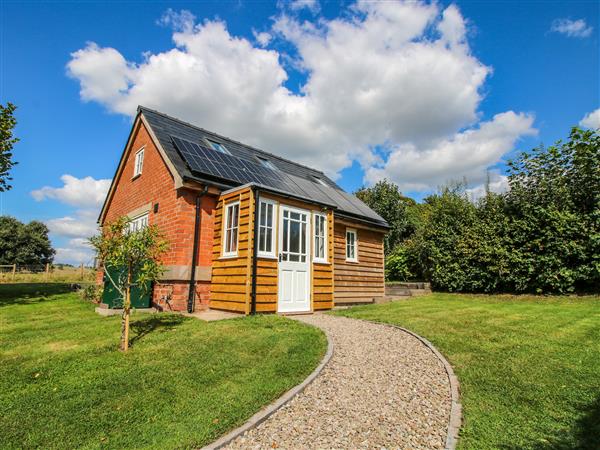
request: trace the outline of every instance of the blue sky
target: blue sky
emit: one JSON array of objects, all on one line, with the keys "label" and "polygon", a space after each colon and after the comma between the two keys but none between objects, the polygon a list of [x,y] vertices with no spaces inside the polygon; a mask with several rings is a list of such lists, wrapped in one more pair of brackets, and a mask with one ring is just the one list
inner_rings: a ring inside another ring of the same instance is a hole
[{"label": "blue sky", "polygon": [[[411,3],[283,2],[10,2],[1,2],[0,101],[18,104],[18,125],[13,190],[1,195],[1,212],[26,221],[34,219],[48,222],[60,261],[88,261],[90,253],[83,245],[126,140],[137,102],[327,171],[348,191],[385,177],[395,180],[407,194],[419,199],[447,180],[466,176],[474,193],[479,191],[487,170],[491,170],[493,187],[504,189],[504,161],[517,151],[566,137],[570,128],[600,107],[599,4],[594,1],[539,2],[533,1]],[[599,112],[583,123],[597,127]]]}]

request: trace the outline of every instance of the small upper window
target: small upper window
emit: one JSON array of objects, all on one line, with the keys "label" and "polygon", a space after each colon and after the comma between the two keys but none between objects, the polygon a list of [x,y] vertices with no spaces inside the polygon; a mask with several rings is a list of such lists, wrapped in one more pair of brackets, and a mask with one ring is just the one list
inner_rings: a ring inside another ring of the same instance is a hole
[{"label": "small upper window", "polygon": [[358,252],[357,231],[354,229],[347,228],[346,231],[346,260],[352,262],[358,262]]},{"label": "small upper window", "polygon": [[265,167],[272,170],[277,170],[276,166],[269,160],[265,158],[261,157],[257,157],[261,164]]},{"label": "small upper window", "polygon": [[328,185],[325,181],[320,178],[316,176],[312,176],[312,179],[318,183],[324,186],[328,186]]},{"label": "small upper window", "polygon": [[143,148],[137,152],[135,156],[134,171],[134,177],[142,174],[143,163],[144,159],[144,148]]},{"label": "small upper window", "polygon": [[148,220],[149,216],[148,213],[142,215],[130,220],[129,223],[129,231],[131,232],[135,232],[140,230],[148,226]]},{"label": "small upper window", "polygon": [[227,154],[231,154],[230,153],[226,147],[222,143],[208,139],[207,140],[209,144],[210,144],[211,148],[221,153]]}]

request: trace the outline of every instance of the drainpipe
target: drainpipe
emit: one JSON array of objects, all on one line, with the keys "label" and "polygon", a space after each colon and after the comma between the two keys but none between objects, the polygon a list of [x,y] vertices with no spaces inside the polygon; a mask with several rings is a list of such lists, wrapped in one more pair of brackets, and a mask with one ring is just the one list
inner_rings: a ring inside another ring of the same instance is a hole
[{"label": "drainpipe", "polygon": [[208,190],[208,185],[205,185],[203,191],[198,194],[196,198],[195,209],[195,216],[194,235],[193,250],[191,266],[191,272],[189,284],[189,289],[187,305],[187,309],[188,313],[192,313],[194,311],[195,289],[195,271],[197,263],[197,257],[201,225],[201,200]]},{"label": "drainpipe", "polygon": [[254,315],[256,314],[256,301],[257,279],[257,265],[258,243],[257,243],[259,224],[259,215],[260,195],[260,191],[255,187],[253,187],[254,196],[255,200],[254,215],[253,247],[252,275],[252,279],[251,308],[251,314]]}]

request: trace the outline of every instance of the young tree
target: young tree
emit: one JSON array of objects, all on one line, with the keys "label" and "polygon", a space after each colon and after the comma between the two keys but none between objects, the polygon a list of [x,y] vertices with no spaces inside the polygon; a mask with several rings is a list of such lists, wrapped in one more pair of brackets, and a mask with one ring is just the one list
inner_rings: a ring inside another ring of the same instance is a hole
[{"label": "young tree", "polygon": [[9,101],[6,106],[0,105],[0,192],[2,192],[10,190],[12,186],[7,182],[12,180],[9,174],[12,167],[18,163],[13,160],[12,150],[14,145],[20,139],[13,137],[13,130],[16,125],[16,120],[14,116],[14,112],[17,107]]},{"label": "young tree", "polygon": [[[131,306],[131,290],[133,286],[146,286],[151,282],[157,281],[164,270],[159,261],[168,248],[168,244],[158,227],[154,225],[148,226],[138,230],[130,230],[130,220],[123,217],[103,226],[100,235],[91,238],[90,242],[96,250],[98,258],[102,261],[104,272],[117,291],[121,294],[123,301],[123,307],[120,349],[127,352],[129,345],[129,325]],[[109,272],[111,268],[123,268],[117,274]]]}]

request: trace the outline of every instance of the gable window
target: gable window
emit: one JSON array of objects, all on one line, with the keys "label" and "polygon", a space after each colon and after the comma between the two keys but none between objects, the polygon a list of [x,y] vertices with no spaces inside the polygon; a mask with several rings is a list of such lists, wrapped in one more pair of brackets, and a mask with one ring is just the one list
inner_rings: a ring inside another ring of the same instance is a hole
[{"label": "gable window", "polygon": [[223,241],[223,256],[237,256],[238,240],[239,216],[239,202],[226,204],[225,215],[224,240]]},{"label": "gable window", "polygon": [[135,156],[134,169],[134,177],[138,176],[142,174],[143,163],[144,159],[144,147],[137,152]]},{"label": "gable window", "polygon": [[274,228],[275,206],[274,202],[267,200],[261,200],[259,207],[258,241],[258,255],[260,256],[275,257],[275,237]]},{"label": "gable window", "polygon": [[314,217],[314,261],[326,263],[327,261],[327,217],[323,214],[319,214],[315,213],[313,217]]},{"label": "gable window", "polygon": [[269,160],[265,158],[258,156],[257,157],[257,158],[264,167],[273,170],[277,170],[276,166]]},{"label": "gable window", "polygon": [[346,260],[352,262],[358,262],[358,251],[357,232],[355,229],[347,228],[346,231]]},{"label": "gable window", "polygon": [[231,154],[228,150],[225,146],[225,145],[219,142],[208,139],[207,140],[212,149],[224,154]]},{"label": "gable window", "polygon": [[132,232],[136,232],[148,226],[148,220],[149,216],[148,213],[142,215],[130,220],[129,225],[129,231]]}]

